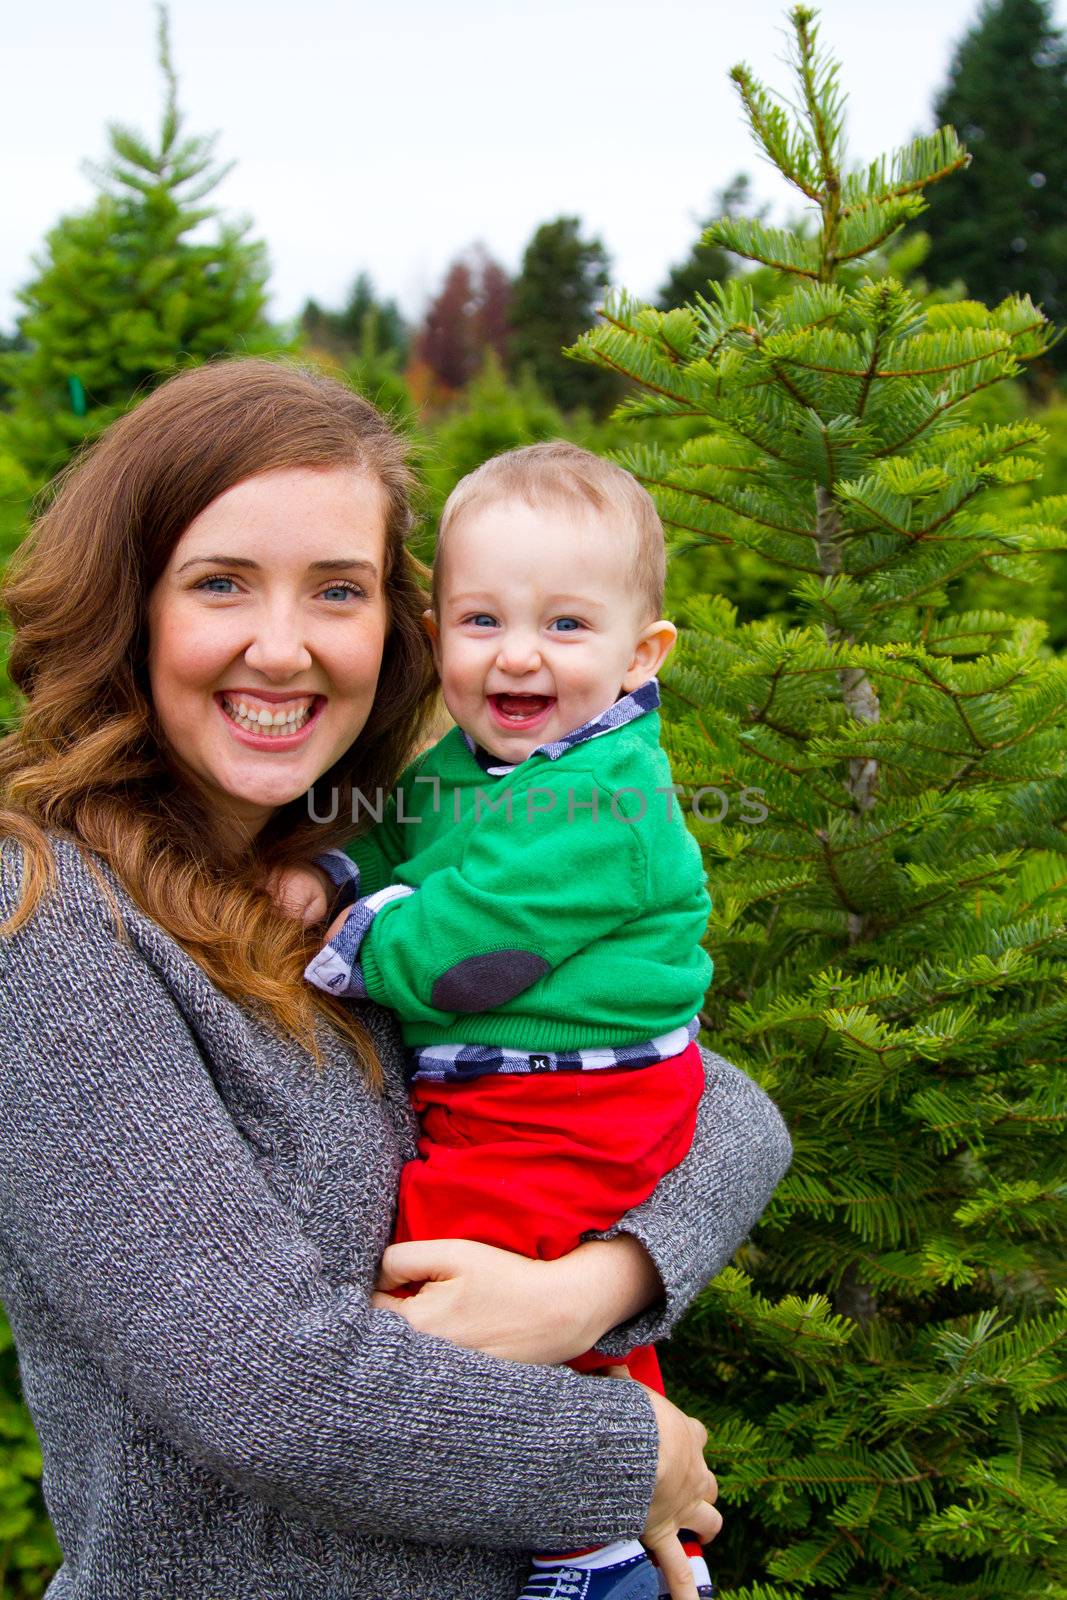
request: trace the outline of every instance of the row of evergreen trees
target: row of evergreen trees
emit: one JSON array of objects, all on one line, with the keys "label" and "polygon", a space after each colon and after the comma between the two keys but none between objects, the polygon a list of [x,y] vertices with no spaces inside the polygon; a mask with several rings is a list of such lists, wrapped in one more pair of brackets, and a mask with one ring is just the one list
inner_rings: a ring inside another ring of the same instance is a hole
[{"label": "row of evergreen trees", "polygon": [[[155,143],[120,125],[110,129],[110,158],[95,174],[101,194],[88,212],[63,219],[48,237],[38,276],[23,294],[25,309],[16,338],[0,339],[0,403],[17,413],[6,432],[6,450],[35,481],[45,478],[143,386],[177,365],[225,349],[260,351],[293,343],[266,321],[267,257],[246,226],[220,224],[209,242],[194,231],[215,214],[208,197],[226,171],[215,163],[214,140],[183,135],[164,11],[160,12],[160,58],[166,87],[162,127]],[[1053,23],[1050,0],[986,0],[978,20],[961,42],[935,110],[940,121],[960,127],[977,156],[957,183],[934,191],[923,222],[933,241],[922,269],[930,282],[994,301],[1026,287],[1054,320],[1059,317],[1067,264],[1067,157],[1061,131],[1067,116],[1067,46]],[[308,300],[300,319],[302,342],[347,367],[356,380],[393,403],[404,398],[398,377],[406,366],[415,401],[440,400],[467,386],[490,352],[508,371],[530,373],[549,399],[566,412],[583,406],[602,416],[622,394],[617,375],[565,361],[560,352],[593,322],[611,271],[603,241],[583,235],[579,218],[563,216],[536,229],[514,280],[478,246],[454,261],[418,328],[409,328],[394,301],[379,295],[366,273],[358,276],[344,306],[334,311]],[[677,307],[738,270],[737,262],[704,229],[687,259],[671,269],[656,301],[661,310]],[[743,211],[750,197],[743,175],[718,195],[713,219]],[[757,302],[776,292],[776,269],[750,272]],[[1066,357],[1054,346],[1039,367],[1048,375]],[[0,506],[11,469],[0,466]]]}]

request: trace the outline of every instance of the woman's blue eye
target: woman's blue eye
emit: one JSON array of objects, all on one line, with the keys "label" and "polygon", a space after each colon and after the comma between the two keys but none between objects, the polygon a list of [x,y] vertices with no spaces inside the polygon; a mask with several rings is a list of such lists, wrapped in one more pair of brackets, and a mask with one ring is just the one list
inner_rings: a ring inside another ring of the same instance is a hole
[{"label": "woman's blue eye", "polygon": [[351,595],[364,596],[366,592],[357,585],[341,582],[331,584],[322,591],[323,598],[338,595],[345,597]]},{"label": "woman's blue eye", "polygon": [[[196,587],[205,591],[218,594],[232,592],[236,581],[228,576],[216,575],[202,580]],[[213,587],[217,585],[229,586],[229,588],[224,588]]]},{"label": "woman's blue eye", "polygon": [[579,619],[572,617],[562,617],[554,620],[552,626],[562,632],[568,632],[577,631],[585,626]]}]

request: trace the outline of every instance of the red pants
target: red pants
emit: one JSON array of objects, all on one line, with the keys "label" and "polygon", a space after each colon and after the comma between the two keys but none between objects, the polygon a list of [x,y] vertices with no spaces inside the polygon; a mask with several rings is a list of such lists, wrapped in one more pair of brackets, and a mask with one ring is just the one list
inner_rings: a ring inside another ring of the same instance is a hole
[{"label": "red pants", "polygon": [[[574,1249],[587,1231],[605,1229],[649,1196],[660,1178],[682,1160],[691,1142],[704,1081],[703,1063],[694,1043],[680,1055],[662,1063],[635,1069],[488,1076],[467,1083],[415,1081],[411,1102],[420,1119],[419,1157],[403,1168],[395,1239],[466,1238],[550,1261]],[[634,1377],[663,1392],[658,1363],[651,1345],[632,1350],[625,1362]],[[591,1353],[571,1363],[578,1371],[600,1371],[617,1361]]]}]

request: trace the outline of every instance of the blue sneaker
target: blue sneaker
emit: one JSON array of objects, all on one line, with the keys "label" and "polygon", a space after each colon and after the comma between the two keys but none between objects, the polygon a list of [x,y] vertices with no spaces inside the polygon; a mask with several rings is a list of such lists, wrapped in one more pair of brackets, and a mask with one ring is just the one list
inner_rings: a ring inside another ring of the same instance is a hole
[{"label": "blue sneaker", "polygon": [[655,1568],[646,1556],[637,1556],[628,1560],[606,1567],[591,1570],[564,1566],[536,1569],[532,1571],[518,1600],[656,1600],[658,1587]]}]

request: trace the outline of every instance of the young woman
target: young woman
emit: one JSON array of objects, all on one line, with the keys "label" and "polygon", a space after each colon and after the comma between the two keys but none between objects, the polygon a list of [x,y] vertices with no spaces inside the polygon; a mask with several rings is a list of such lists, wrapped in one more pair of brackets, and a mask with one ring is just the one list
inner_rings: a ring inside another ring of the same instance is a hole
[{"label": "young woman", "polygon": [[[315,853],[350,832],[352,790],[389,789],[415,740],[433,682],[419,618],[424,602],[404,541],[410,522],[402,447],[378,412],[340,386],[286,367],[253,361],[212,365],[174,378],[118,423],[71,470],[19,557],[6,594],[15,633],[10,670],[27,703],[0,756],[0,1282],[44,1456],[46,1500],[66,1559],[48,1594],[68,1600],[129,1596],[224,1600],[504,1600],[517,1592],[530,1542],[573,1548],[640,1532],[671,1563],[679,1524],[712,1538],[719,1525],[699,1424],[636,1384],[584,1378],[552,1365],[597,1343],[609,1351],[661,1336],[757,1218],[788,1158],[788,1141],[775,1110],[748,1079],[712,1056],[694,1150],[614,1234],[548,1264],[457,1241],[419,1245],[402,1272],[427,1286],[399,1305],[375,1291],[401,1167],[414,1148],[395,1032],[387,1015],[334,1002],[301,980],[319,934],[280,914],[263,887],[272,870]],[[687,1594],[684,1561],[672,1592]]]}]

